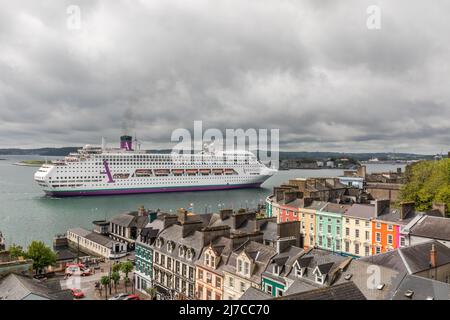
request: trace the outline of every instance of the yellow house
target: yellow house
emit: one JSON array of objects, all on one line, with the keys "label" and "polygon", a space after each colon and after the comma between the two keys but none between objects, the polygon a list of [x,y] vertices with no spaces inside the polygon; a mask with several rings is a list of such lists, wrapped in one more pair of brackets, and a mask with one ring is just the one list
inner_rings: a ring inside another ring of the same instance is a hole
[{"label": "yellow house", "polygon": [[371,221],[375,216],[375,206],[366,204],[353,204],[343,215],[342,235],[343,241],[342,248],[342,252],[347,255],[358,257],[371,256],[372,226]]},{"label": "yellow house", "polygon": [[304,203],[306,206],[299,208],[300,231],[302,235],[303,241],[303,248],[307,249],[315,247],[316,223],[316,211],[326,206],[327,202],[317,201],[313,201],[309,204]]}]

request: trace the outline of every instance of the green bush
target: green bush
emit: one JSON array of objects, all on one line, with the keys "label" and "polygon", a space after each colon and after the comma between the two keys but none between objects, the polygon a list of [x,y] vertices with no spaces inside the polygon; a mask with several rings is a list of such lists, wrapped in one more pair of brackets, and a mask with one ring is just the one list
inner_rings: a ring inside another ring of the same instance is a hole
[{"label": "green bush", "polygon": [[446,203],[447,207],[447,214],[450,214],[450,159],[443,159],[438,161],[421,161],[408,166],[406,169],[406,184],[402,187],[400,195],[401,201],[414,201],[416,204],[416,209],[419,211],[425,211],[431,209],[433,202],[440,203]]}]

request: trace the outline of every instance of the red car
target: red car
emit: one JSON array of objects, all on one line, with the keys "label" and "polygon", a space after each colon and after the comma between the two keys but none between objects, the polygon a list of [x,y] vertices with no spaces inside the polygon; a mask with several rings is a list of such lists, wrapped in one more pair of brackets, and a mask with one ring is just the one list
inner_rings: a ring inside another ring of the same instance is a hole
[{"label": "red car", "polygon": [[79,299],[84,298],[84,294],[82,290],[81,289],[73,288],[72,290],[71,288],[72,295],[74,298]]},{"label": "red car", "polygon": [[131,294],[129,295],[122,300],[140,300],[139,296],[135,294]]}]

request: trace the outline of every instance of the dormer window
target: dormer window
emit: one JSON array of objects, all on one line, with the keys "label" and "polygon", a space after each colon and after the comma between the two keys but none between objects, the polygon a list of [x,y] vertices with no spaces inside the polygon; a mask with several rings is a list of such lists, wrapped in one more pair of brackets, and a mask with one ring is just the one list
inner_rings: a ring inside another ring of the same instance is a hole
[{"label": "dormer window", "polygon": [[211,259],[210,264],[211,267],[215,268],[216,264],[215,263],[215,256],[211,255],[210,258]]},{"label": "dormer window", "polygon": [[163,245],[164,242],[163,238],[158,238],[156,244],[159,249],[161,249]]},{"label": "dormer window", "polygon": [[278,265],[274,265],[273,268],[273,272],[275,275],[279,275],[280,273],[280,267]]},{"label": "dormer window", "polygon": [[316,274],[315,277],[315,279],[316,283],[321,284],[323,285],[325,280],[325,275]]},{"label": "dormer window", "polygon": [[208,266],[210,265],[210,256],[207,252],[204,257],[204,264]]},{"label": "dormer window", "polygon": [[186,257],[188,260],[192,260],[194,256],[194,250],[190,248],[190,250],[189,248],[186,252]]},{"label": "dormer window", "polygon": [[174,243],[171,241],[170,240],[167,244],[167,250],[169,253],[173,253],[172,252],[174,248]]},{"label": "dormer window", "polygon": [[313,273],[315,276],[315,282],[322,285],[325,283],[325,278],[326,280],[327,273],[322,273],[324,272],[319,269],[319,266],[318,266],[314,269]]},{"label": "dormer window", "polygon": [[180,246],[179,248],[179,252],[178,253],[179,257],[184,257],[185,255],[185,248],[184,246]]},{"label": "dormer window", "polygon": [[301,268],[297,266],[296,266],[294,270],[295,271],[295,275],[300,278],[302,278],[304,276],[305,268]]}]

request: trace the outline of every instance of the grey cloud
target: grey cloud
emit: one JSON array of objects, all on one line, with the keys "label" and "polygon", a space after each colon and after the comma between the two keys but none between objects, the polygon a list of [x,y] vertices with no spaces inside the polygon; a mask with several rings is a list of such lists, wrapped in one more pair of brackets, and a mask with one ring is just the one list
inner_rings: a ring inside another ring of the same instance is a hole
[{"label": "grey cloud", "polygon": [[[204,120],[204,128],[280,128],[281,148],[288,150],[380,151],[391,150],[432,153],[449,147],[450,96],[448,86],[450,74],[450,46],[447,40],[450,23],[446,17],[450,5],[444,0],[435,1],[433,6],[423,2],[377,0],[382,10],[382,29],[377,31],[366,29],[366,9],[373,1],[291,1],[287,0],[249,1],[116,1],[42,1],[20,0],[3,4],[0,19],[0,147],[59,146],[99,142],[102,136],[115,143],[119,135],[126,131],[144,141],[144,147],[169,147],[171,131],[180,127],[192,129],[194,120]],[[82,30],[73,32],[66,28],[67,5],[79,5],[82,13]]]}]

